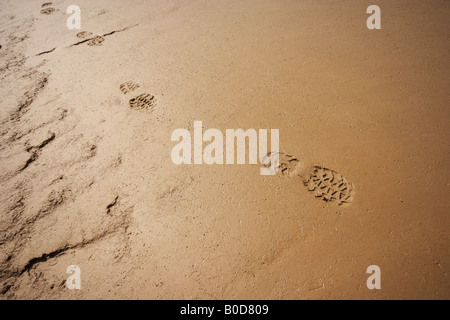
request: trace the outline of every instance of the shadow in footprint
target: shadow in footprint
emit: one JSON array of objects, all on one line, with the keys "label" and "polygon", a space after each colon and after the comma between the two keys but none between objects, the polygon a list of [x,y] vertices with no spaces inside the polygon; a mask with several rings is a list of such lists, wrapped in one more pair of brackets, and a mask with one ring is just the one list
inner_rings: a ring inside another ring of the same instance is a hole
[{"label": "shadow in footprint", "polygon": [[101,46],[103,43],[105,39],[104,38],[100,36],[97,36],[87,42],[88,45],[91,46]]},{"label": "shadow in footprint", "polygon": [[147,94],[142,94],[134,98],[129,101],[130,106],[132,109],[143,110],[148,110],[152,111],[155,105],[155,98],[153,95]]},{"label": "shadow in footprint", "polygon": [[42,9],[40,12],[40,13],[45,15],[49,15],[55,11],[55,9],[51,7],[47,7],[49,8]]},{"label": "shadow in footprint", "polygon": [[93,33],[86,31],[81,31],[83,32],[79,32],[77,35],[78,38],[83,39],[87,38],[93,35],[91,34]]},{"label": "shadow in footprint", "polygon": [[140,87],[139,84],[136,83],[132,81],[129,81],[120,85],[120,90],[123,92],[121,93],[127,94],[134,91]]}]

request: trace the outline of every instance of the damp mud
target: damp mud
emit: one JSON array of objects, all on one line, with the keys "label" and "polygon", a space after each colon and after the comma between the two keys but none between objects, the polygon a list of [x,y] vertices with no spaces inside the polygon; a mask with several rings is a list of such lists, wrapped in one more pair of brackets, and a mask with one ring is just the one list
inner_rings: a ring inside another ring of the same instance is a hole
[{"label": "damp mud", "polygon": [[[0,0],[0,299],[449,299],[450,128],[448,1],[376,1],[381,10],[381,30],[369,30],[366,25],[368,3],[359,0],[337,1],[324,0],[280,1],[255,0],[77,1],[82,19],[80,31],[67,29],[67,6],[62,2]],[[260,176],[260,165],[175,165],[171,158],[173,130],[184,127],[191,131],[195,120],[224,132],[229,128],[279,129],[280,172],[274,176]],[[82,290],[70,290],[66,285],[68,266],[79,266]],[[367,289],[368,267],[375,265],[381,269],[381,290]]]}]

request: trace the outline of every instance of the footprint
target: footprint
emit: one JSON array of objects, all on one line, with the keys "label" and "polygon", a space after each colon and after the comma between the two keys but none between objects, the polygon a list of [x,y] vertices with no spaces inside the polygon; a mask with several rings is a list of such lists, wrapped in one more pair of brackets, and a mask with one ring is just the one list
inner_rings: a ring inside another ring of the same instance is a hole
[{"label": "footprint", "polygon": [[42,14],[49,15],[55,11],[55,9],[51,7],[50,7],[43,9],[39,12]]},{"label": "footprint", "polygon": [[[281,175],[286,176],[288,176],[295,175],[295,171],[297,166],[300,162],[297,158],[291,155],[286,154],[282,153],[278,153],[279,158],[278,171]],[[270,158],[272,154],[270,153],[266,156]],[[269,167],[270,165],[270,160],[268,165]]]},{"label": "footprint", "polygon": [[79,32],[77,35],[78,38],[84,39],[89,37],[93,34],[91,32],[85,31],[81,31],[83,32]]},{"label": "footprint", "polygon": [[129,93],[134,91],[140,87],[139,84],[136,83],[132,81],[129,81],[120,85],[120,90],[125,94]]},{"label": "footprint", "polygon": [[97,36],[87,42],[88,45],[91,46],[101,46],[103,44],[104,40],[104,38],[100,36]]},{"label": "footprint", "polygon": [[139,109],[143,110],[144,109],[148,109],[153,110],[155,101],[155,97],[153,95],[147,94],[142,94],[137,97],[130,100],[129,103],[131,108],[134,109]]},{"label": "footprint", "polygon": [[[302,178],[304,184],[308,189],[308,191],[313,192],[317,199],[321,199],[327,202],[333,202],[341,206],[342,205],[348,204],[353,200],[354,194],[354,186],[341,174],[334,170],[319,166],[304,167],[303,162],[293,156],[282,153],[278,153],[279,161],[278,171],[280,175],[287,176],[293,178],[298,177]],[[265,162],[267,167],[271,165],[270,161],[271,157],[271,153],[269,153],[266,159],[270,160]]]},{"label": "footprint", "polygon": [[40,7],[44,8],[52,5],[54,4],[51,2],[47,2],[41,5],[43,6]]},{"label": "footprint", "polygon": [[304,178],[304,185],[307,186],[309,191],[314,192],[316,197],[328,202],[329,201],[337,203],[339,205],[349,204],[353,199],[353,185],[344,177],[339,173],[333,170],[318,166],[315,166]]}]

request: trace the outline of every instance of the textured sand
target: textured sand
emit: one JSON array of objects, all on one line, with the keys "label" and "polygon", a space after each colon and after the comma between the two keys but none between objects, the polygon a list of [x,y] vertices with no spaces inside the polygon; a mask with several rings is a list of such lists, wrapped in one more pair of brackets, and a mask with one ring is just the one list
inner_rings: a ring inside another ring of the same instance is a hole
[{"label": "textured sand", "polygon": [[[382,9],[382,30],[370,31],[366,26],[368,1],[293,0],[273,1],[262,0],[76,1],[82,11],[82,30],[67,30],[67,2],[55,1],[43,15],[40,1],[0,0],[0,299],[121,299],[125,298],[152,299],[449,299],[449,168],[449,18],[450,4],[444,0],[375,1]],[[295,156],[309,166],[316,165],[339,172],[354,184],[354,199],[347,207],[319,200],[296,175],[259,176],[259,166],[175,166],[171,160],[171,131],[180,128],[192,129],[194,120],[202,120],[205,128],[232,129],[280,129],[280,152]],[[383,290],[369,291],[366,286],[366,268],[371,265],[381,266]],[[65,286],[68,265],[79,265],[82,273],[82,290],[69,291]],[[147,109],[130,108],[129,99],[148,93]]]}]

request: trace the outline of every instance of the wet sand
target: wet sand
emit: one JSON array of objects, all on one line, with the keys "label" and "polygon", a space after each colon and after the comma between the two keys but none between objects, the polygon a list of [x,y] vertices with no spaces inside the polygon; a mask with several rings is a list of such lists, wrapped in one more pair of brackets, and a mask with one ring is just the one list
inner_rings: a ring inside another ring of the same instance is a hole
[{"label": "wet sand", "polygon": [[[0,0],[0,166],[0,299],[449,299],[449,154],[449,48],[449,1],[377,1],[382,13],[382,30],[368,30],[366,26],[368,2],[359,0],[337,1],[196,0],[146,1],[76,1],[82,12],[82,30],[67,29],[67,2],[54,1],[48,14],[41,14],[43,2]],[[192,131],[194,120],[202,121],[205,129],[280,129],[280,152],[291,155],[307,166],[325,167],[347,178],[354,188],[354,196],[345,207],[317,197],[298,175],[260,176],[260,165],[173,165],[171,133],[181,127]],[[65,284],[69,264],[81,268],[82,290],[68,290]],[[372,264],[381,267],[382,290],[368,290],[366,268]],[[130,107],[129,100],[146,93],[153,98],[144,109]],[[140,87],[121,86],[131,80]]]}]

